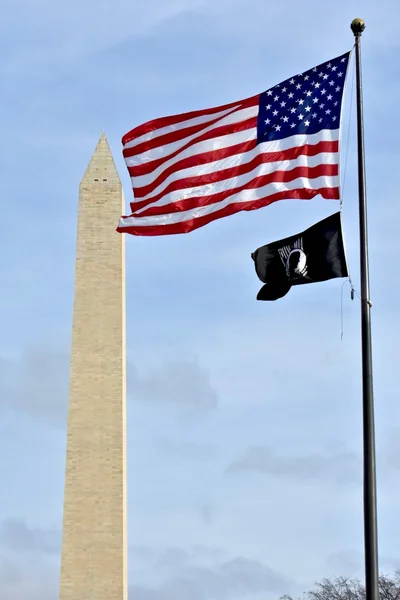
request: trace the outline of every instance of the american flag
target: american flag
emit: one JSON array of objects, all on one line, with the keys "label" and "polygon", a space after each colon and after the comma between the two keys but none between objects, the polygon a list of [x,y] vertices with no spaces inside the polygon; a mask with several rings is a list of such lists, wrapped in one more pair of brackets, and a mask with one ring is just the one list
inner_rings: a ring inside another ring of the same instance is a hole
[{"label": "american flag", "polygon": [[245,210],[255,210],[282,199],[310,199],[317,195],[327,199],[339,199],[339,150],[341,110],[350,52],[349,52],[287,80],[260,94],[244,100],[221,106],[153,120],[137,127],[122,137],[123,153],[133,186],[134,201],[130,203],[132,215],[121,217],[117,231],[146,236],[186,233],[203,226],[214,220]]}]

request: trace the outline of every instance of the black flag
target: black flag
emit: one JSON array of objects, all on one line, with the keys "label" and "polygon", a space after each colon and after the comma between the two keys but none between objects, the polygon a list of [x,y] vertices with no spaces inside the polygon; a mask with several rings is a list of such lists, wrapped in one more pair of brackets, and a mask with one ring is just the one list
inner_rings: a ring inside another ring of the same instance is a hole
[{"label": "black flag", "polygon": [[258,248],[251,256],[254,261],[257,275],[265,284],[258,293],[257,300],[276,300],[286,295],[292,286],[309,283],[325,281],[334,278],[339,278],[348,276],[341,226],[341,220],[340,211],[312,226],[303,232]]}]

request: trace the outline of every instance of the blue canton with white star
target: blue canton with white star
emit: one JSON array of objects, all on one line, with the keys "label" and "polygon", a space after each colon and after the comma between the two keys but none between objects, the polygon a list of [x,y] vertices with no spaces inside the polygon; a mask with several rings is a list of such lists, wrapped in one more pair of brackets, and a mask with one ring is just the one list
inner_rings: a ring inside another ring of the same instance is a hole
[{"label": "blue canton with white star", "polygon": [[350,52],[343,55],[289,79],[260,94],[257,128],[257,137],[258,143],[275,140],[280,140],[296,134],[314,134],[324,129],[338,129],[340,125],[341,108]]}]

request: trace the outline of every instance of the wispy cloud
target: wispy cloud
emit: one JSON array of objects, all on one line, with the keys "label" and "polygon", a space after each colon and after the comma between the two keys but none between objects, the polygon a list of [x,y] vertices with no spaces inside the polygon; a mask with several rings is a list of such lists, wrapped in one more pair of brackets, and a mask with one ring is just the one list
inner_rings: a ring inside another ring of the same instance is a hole
[{"label": "wispy cloud", "polygon": [[206,525],[210,525],[214,522],[217,517],[219,512],[219,508],[216,505],[207,503],[208,504],[203,504],[200,508],[199,514],[201,519]]},{"label": "wispy cloud", "polygon": [[50,555],[59,555],[61,544],[61,536],[59,531],[51,529],[45,529],[29,527],[23,519],[8,518],[2,522],[0,528],[0,545],[4,548],[11,550],[17,553],[24,552],[30,552],[36,555],[42,553]]},{"label": "wispy cloud", "polygon": [[[393,279],[400,212],[393,176],[397,169],[398,73],[399,5],[393,0],[337,0],[334,6],[317,0],[273,4],[255,0],[150,0],[146,2],[75,0],[61,4],[48,0],[3,0],[0,34],[2,141],[1,216],[1,297],[0,434],[6,451],[0,455],[0,466],[8,492],[4,497],[0,549],[0,598],[8,600],[52,600],[57,597],[58,561],[51,523],[61,524],[65,444],[68,385],[69,350],[67,341],[71,329],[78,184],[102,129],[106,130],[129,201],[132,191],[121,153],[121,137],[128,129],[150,118],[227,102],[255,93],[351,47],[350,19],[361,15],[368,24],[363,40],[364,84],[377,427],[381,556],[393,557],[387,568],[397,563],[398,432],[390,438],[391,427],[400,419],[397,376],[398,283]],[[343,298],[344,338],[341,343],[341,283],[310,286],[295,290],[292,297],[270,306],[254,301],[259,285],[249,253],[260,245],[300,231],[335,210],[331,203],[292,201],[219,221],[188,236],[127,240],[128,393],[129,540],[137,545],[130,553],[132,595],[140,600],[231,600],[244,597],[255,600],[290,592],[291,579],[311,581],[337,571],[356,568],[357,559],[345,549],[362,547],[362,511],[360,504],[361,401],[359,304],[349,300],[347,287]],[[344,206],[344,225],[353,279],[358,286],[358,236],[355,117],[353,106]],[[209,553],[191,548],[192,544],[212,548]],[[347,120],[342,147],[347,145]],[[349,114],[349,87],[345,105]],[[223,475],[228,464],[232,475]],[[333,500],[332,483],[338,491]]]},{"label": "wispy cloud", "polygon": [[203,413],[215,409],[218,402],[218,397],[210,381],[208,373],[194,360],[168,360],[157,368],[149,368],[146,372],[139,374],[131,362],[128,367],[128,388],[132,401],[158,404],[162,406],[179,408],[184,414]]},{"label": "wispy cloud", "polygon": [[53,600],[58,592],[60,536],[60,532],[56,530],[31,527],[23,519],[9,518],[3,521],[0,526],[0,597],[9,600],[29,600],[34,597],[43,600]]},{"label": "wispy cloud", "polygon": [[158,451],[164,456],[168,456],[175,459],[180,459],[194,461],[209,461],[214,459],[216,454],[216,450],[213,446],[202,443],[198,443],[193,441],[179,440],[166,437],[157,437],[155,440],[155,444]]},{"label": "wispy cloud", "polygon": [[14,412],[21,412],[46,421],[55,425],[64,427],[66,421],[69,372],[69,354],[67,350],[57,346],[48,345],[44,342],[28,346],[20,356],[9,357],[0,357],[0,409]]},{"label": "wispy cloud", "polygon": [[[8,2],[7,11],[3,11],[6,18],[5,23],[9,28],[16,28],[24,34],[18,45],[12,47],[9,57],[15,65],[23,63],[25,67],[44,63],[55,66],[61,62],[70,62],[89,54],[114,45],[118,42],[132,35],[132,28],[135,35],[139,35],[189,7],[196,8],[197,2],[188,2],[184,0],[170,0],[166,2],[154,0],[144,4],[130,3],[125,0],[117,0],[111,8],[106,4],[100,5],[92,0],[81,3],[75,0],[56,9],[53,3],[48,0],[37,2],[20,0],[16,2]],[[22,25],[18,18],[19,10],[24,10],[25,19]]]},{"label": "wispy cloud", "polygon": [[348,550],[349,551],[341,551],[333,553],[327,557],[327,562],[328,568],[333,571],[335,575],[354,577],[358,573],[363,564],[363,558],[360,552]]},{"label": "wispy cloud", "polygon": [[250,596],[261,593],[265,599],[292,589],[293,583],[287,578],[268,566],[258,561],[238,557],[231,560],[217,564],[212,567],[183,565],[170,577],[158,588],[134,585],[130,589],[130,594],[140,600],[183,600],[189,597],[195,600],[225,600]]},{"label": "wispy cloud", "polygon": [[295,456],[280,456],[269,447],[254,447],[248,449],[242,457],[232,463],[227,469],[227,473],[257,472],[277,478],[288,478],[300,481],[305,481],[319,483],[321,479],[341,484],[350,483],[360,483],[360,459],[352,453],[340,453],[328,455],[314,454]]}]

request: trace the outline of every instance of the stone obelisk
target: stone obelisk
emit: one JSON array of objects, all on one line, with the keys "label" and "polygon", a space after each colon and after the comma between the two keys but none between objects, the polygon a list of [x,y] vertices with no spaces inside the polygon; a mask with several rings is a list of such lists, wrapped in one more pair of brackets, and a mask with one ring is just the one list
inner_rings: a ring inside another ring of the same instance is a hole
[{"label": "stone obelisk", "polygon": [[115,231],[120,216],[125,211],[122,187],[106,137],[102,134],[80,185],[75,279],[66,465],[60,591],[60,600],[127,600],[126,481],[126,385],[125,340],[125,257],[124,236]]}]

